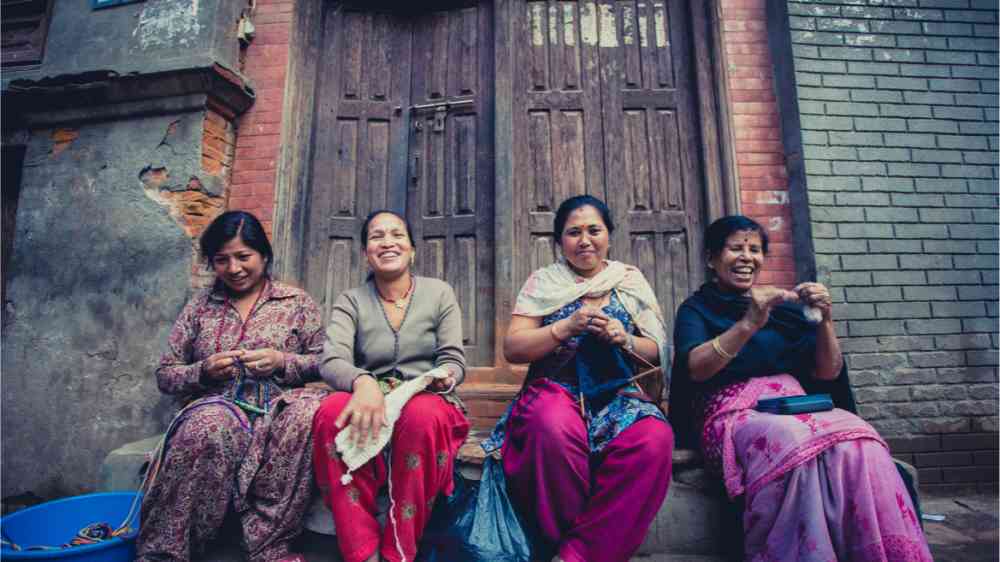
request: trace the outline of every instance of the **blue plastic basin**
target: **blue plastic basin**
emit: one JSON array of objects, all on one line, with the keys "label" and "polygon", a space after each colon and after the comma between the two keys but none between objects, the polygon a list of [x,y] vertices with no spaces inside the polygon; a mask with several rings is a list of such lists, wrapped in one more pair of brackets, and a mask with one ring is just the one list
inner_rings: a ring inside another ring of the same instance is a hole
[{"label": "blue plastic basin", "polygon": [[[0,519],[4,537],[24,548],[38,545],[57,546],[68,543],[83,528],[94,523],[104,522],[116,528],[123,522],[136,495],[134,492],[115,492],[84,495],[52,501],[14,513]],[[135,551],[135,538],[139,524],[137,514],[132,526],[135,530],[128,536],[115,538],[90,545],[70,547],[57,550],[26,550],[16,551],[4,544],[0,552],[4,560],[61,560],[77,562],[132,562]]]}]

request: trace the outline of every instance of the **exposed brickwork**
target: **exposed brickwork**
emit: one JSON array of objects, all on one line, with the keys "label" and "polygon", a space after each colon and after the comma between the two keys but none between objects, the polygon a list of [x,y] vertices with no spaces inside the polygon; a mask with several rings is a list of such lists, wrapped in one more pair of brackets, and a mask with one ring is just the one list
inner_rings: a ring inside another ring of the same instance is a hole
[{"label": "exposed brickwork", "polygon": [[67,148],[79,137],[79,133],[76,129],[66,128],[60,128],[53,131],[51,137],[54,142],[53,143],[50,155],[54,157],[57,156]]},{"label": "exposed brickwork", "polygon": [[997,2],[976,0],[859,2],[789,1],[813,232],[821,279],[834,287],[838,328],[852,371],[862,415],[893,440],[894,451],[917,465],[924,484],[953,488],[997,479],[997,288],[998,248]]},{"label": "exposed brickwork", "polygon": [[732,117],[742,213],[755,219],[767,228],[772,243],[761,279],[762,283],[792,286],[796,282],[791,241],[791,216],[788,193],[788,179],[780,135],[778,109],[773,87],[773,74],[768,52],[765,0],[722,0],[723,42],[727,64],[726,68],[730,99],[728,104]]},{"label": "exposed brickwork", "polygon": [[[233,123],[212,109],[206,109],[202,125],[201,158],[202,175],[189,177],[186,182],[177,178],[171,178],[170,170],[163,167],[153,167],[143,170],[140,177],[149,195],[168,208],[169,212],[192,240],[192,256],[191,277],[193,287],[207,286],[212,280],[212,275],[207,272],[199,255],[197,239],[212,220],[227,209],[226,203],[235,155],[236,132]],[[168,128],[167,138],[173,133],[177,126],[177,121]]]},{"label": "exposed brickwork", "polygon": [[250,211],[260,218],[268,233],[272,232],[275,192],[275,173],[279,153],[282,111],[289,54],[289,42],[295,0],[257,0],[253,20],[256,27],[256,36],[244,52],[242,71],[250,80],[256,94],[256,99],[252,107],[239,119],[236,149],[236,160],[233,170],[229,208]]}]

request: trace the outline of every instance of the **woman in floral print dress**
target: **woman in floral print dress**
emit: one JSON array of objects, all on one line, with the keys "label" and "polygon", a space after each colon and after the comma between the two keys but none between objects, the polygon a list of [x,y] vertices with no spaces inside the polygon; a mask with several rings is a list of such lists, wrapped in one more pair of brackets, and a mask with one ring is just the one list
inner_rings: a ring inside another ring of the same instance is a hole
[{"label": "woman in floral print dress", "polygon": [[[140,561],[188,561],[202,552],[207,542],[216,536],[230,508],[238,514],[243,530],[243,543],[251,562],[304,561],[303,557],[289,553],[289,543],[298,533],[312,494],[311,420],[326,391],[302,388],[305,382],[317,379],[324,336],[320,312],[314,300],[300,289],[273,280],[268,274],[272,259],[272,250],[260,222],[250,213],[232,210],[217,217],[200,237],[201,253],[217,277],[212,288],[198,292],[185,306],[171,332],[168,345],[156,373],[159,388],[185,405],[168,436],[165,454],[143,502],[136,558]],[[243,407],[232,400],[237,380],[245,381],[240,396]]]}]

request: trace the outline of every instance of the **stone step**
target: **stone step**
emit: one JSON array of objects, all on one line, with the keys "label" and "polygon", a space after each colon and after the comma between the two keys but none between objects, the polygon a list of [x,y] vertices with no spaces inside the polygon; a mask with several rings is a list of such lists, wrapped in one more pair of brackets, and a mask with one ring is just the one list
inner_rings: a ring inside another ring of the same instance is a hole
[{"label": "stone step", "polygon": [[468,417],[473,431],[490,431],[495,425],[500,416],[504,413],[509,405],[521,388],[521,384],[493,383],[487,382],[467,381],[457,388],[457,392],[468,409]]},{"label": "stone step", "polygon": [[[721,535],[720,521],[725,498],[719,480],[707,476],[701,465],[700,455],[696,451],[678,450],[674,452],[674,475],[667,497],[633,562],[711,562],[723,560],[721,550],[726,541]],[[156,436],[122,446],[109,454],[102,465],[100,490],[105,491],[136,490],[140,484],[140,471],[161,438]],[[297,545],[299,551],[306,553],[309,562],[339,562],[331,515],[317,496],[304,523],[305,530]],[[472,434],[460,453],[460,469],[467,478],[479,478],[484,455],[478,444],[483,436],[482,430]],[[225,533],[225,537],[212,546],[204,561],[241,561],[238,528]]]}]

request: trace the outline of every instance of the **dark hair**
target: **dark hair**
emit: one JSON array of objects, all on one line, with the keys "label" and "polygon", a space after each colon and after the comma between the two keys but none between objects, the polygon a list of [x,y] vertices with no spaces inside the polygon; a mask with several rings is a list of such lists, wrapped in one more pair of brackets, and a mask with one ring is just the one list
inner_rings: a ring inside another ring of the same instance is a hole
[{"label": "dark hair", "polygon": [[368,237],[368,229],[371,221],[377,216],[383,214],[390,214],[400,219],[405,224],[407,235],[410,240],[411,247],[416,250],[416,242],[412,234],[413,231],[407,218],[397,213],[397,212],[385,209],[379,209],[368,214],[362,225],[361,232],[361,243],[363,248],[367,245]]},{"label": "dark hair", "polygon": [[236,210],[226,212],[220,215],[205,229],[200,238],[201,256],[209,263],[225,244],[232,240],[238,235],[244,244],[260,253],[266,259],[265,274],[269,271],[273,259],[273,251],[263,227],[257,218],[252,213]]},{"label": "dark hair", "polygon": [[760,235],[762,245],[761,250],[766,255],[768,251],[769,240],[765,229],[754,220],[742,215],[734,215],[716,219],[705,231],[705,245],[710,259],[720,254],[729,236],[735,232],[746,231],[755,232]]},{"label": "dark hair", "polygon": [[567,219],[572,212],[580,208],[587,206],[594,207],[599,213],[608,230],[609,234],[613,232],[615,227],[608,207],[602,200],[590,195],[579,195],[567,199],[562,202],[556,213],[554,221],[554,233],[557,241],[561,238]]}]

